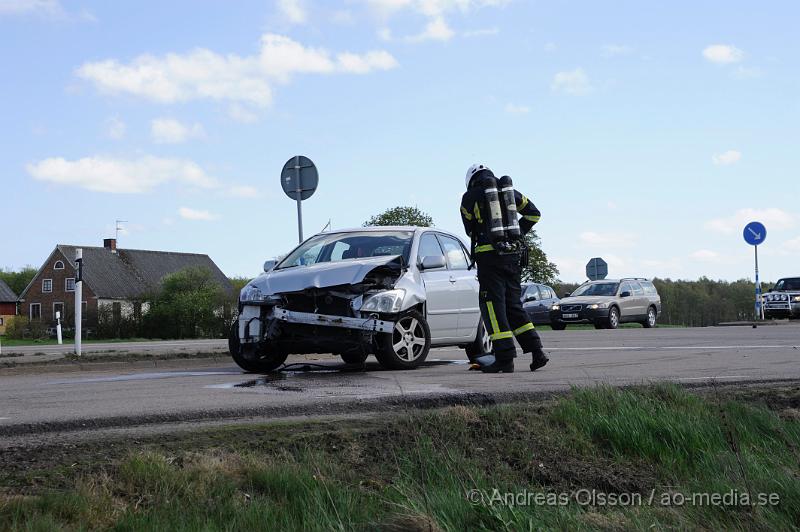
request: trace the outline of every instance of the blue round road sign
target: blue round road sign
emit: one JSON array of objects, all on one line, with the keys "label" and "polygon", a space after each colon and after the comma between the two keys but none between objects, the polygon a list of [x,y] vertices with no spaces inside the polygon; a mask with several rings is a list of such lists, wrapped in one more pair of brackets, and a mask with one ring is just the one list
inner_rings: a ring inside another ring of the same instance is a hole
[{"label": "blue round road sign", "polygon": [[749,244],[755,246],[762,244],[766,238],[767,233],[765,227],[762,223],[754,221],[746,225],[743,232],[744,240]]}]

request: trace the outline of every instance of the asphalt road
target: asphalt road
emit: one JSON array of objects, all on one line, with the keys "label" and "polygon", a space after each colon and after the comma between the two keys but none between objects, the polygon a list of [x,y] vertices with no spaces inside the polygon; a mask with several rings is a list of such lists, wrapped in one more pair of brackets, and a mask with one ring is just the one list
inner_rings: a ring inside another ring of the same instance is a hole
[{"label": "asphalt road", "polygon": [[[194,352],[214,352],[227,350],[227,340],[167,340],[165,341],[84,343],[82,345],[82,352],[86,354],[112,351],[117,352],[159,353]],[[56,355],[73,354],[75,350],[73,341],[69,340],[64,345],[37,345],[2,347],[2,355],[31,355],[35,354]]]},{"label": "asphalt road", "polygon": [[[155,369],[136,363],[121,369],[88,369],[63,373],[30,367],[21,371],[0,370],[0,449],[6,436],[49,431],[78,431],[93,427],[119,427],[251,417],[270,418],[299,415],[318,415],[375,410],[383,403],[433,400],[447,403],[448,398],[521,396],[601,383],[620,385],[657,381],[674,381],[686,383],[763,381],[789,379],[800,380],[800,325],[752,328],[740,327],[692,329],[636,329],[545,332],[541,335],[552,362],[534,374],[527,370],[528,357],[518,357],[516,374],[486,375],[469,370],[462,351],[455,349],[432,350],[425,366],[413,371],[384,371],[370,358],[365,371],[350,371],[336,359],[324,357],[313,366],[269,376],[244,374],[232,363],[183,360],[174,362],[169,369]],[[309,363],[307,358],[292,357],[289,362]]]}]

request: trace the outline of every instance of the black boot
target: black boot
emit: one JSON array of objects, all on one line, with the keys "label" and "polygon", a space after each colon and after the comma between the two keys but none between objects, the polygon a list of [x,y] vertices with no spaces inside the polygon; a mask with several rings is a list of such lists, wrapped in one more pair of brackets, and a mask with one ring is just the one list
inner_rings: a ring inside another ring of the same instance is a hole
[{"label": "black boot", "polygon": [[506,360],[495,360],[492,364],[483,366],[479,369],[484,373],[514,373],[514,363],[513,359],[508,359]]},{"label": "black boot", "polygon": [[549,360],[548,358],[541,349],[539,349],[532,353],[532,361],[530,365],[530,370],[535,371],[541,368],[547,364]]}]

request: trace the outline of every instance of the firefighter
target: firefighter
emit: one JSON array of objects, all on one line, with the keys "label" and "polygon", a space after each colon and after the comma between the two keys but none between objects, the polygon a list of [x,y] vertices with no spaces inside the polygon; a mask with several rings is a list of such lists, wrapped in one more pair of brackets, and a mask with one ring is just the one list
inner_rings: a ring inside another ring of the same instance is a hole
[{"label": "firefighter", "polygon": [[532,359],[529,370],[534,371],[544,366],[549,361],[543,351],[540,337],[522,307],[521,296],[521,278],[522,264],[527,262],[527,249],[522,239],[540,219],[540,212],[529,199],[514,189],[510,179],[506,176],[498,180],[487,166],[477,164],[470,167],[466,175],[467,190],[462,198],[460,211],[465,230],[472,241],[472,256],[477,265],[477,270],[480,287],[480,307],[484,323],[493,343],[493,356],[484,356],[472,361],[472,369],[478,369],[486,373],[513,372],[516,353],[514,342],[515,337],[525,353],[531,353]]}]

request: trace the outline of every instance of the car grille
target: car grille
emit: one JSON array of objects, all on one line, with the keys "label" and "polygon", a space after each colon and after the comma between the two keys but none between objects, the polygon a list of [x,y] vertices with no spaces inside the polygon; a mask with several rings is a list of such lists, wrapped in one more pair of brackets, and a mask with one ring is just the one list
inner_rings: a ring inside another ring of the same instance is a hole
[{"label": "car grille", "polygon": [[582,309],[582,305],[562,305],[561,308],[562,312],[570,313],[571,312],[577,312],[581,310]]}]

